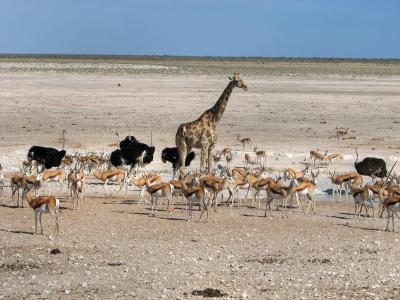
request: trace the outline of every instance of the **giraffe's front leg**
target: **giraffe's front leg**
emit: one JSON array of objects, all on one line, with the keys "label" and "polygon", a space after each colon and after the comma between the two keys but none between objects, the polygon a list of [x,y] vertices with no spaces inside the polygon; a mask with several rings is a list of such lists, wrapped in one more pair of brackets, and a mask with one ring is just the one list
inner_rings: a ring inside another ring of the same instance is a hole
[{"label": "giraffe's front leg", "polygon": [[206,147],[202,145],[201,151],[200,168],[201,172],[205,171],[204,170],[205,165],[205,161],[207,153],[207,149]]},{"label": "giraffe's front leg", "polygon": [[183,142],[178,145],[177,144],[179,155],[179,160],[178,164],[176,168],[177,168],[179,175],[177,176],[183,176],[185,166],[185,162],[188,150],[186,145],[187,144]]},{"label": "giraffe's front leg", "polygon": [[214,145],[213,143],[210,147],[209,145],[207,156],[208,154],[208,170],[211,171],[213,167],[213,163],[212,150],[214,149]]}]

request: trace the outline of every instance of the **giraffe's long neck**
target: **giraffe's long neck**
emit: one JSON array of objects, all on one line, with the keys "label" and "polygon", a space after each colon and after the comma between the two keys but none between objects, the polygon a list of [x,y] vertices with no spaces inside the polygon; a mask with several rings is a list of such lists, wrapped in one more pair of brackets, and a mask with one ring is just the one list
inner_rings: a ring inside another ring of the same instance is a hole
[{"label": "giraffe's long neck", "polygon": [[231,80],[223,92],[214,106],[207,111],[210,115],[211,118],[210,118],[213,123],[218,123],[221,118],[224,112],[228,102],[230,96],[233,90],[234,86],[234,82],[232,81]]}]

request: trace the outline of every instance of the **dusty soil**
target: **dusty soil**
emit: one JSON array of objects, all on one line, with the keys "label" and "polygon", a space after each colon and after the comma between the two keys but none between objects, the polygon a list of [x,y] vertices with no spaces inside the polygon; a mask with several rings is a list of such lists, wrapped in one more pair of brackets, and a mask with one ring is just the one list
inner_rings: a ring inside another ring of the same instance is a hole
[{"label": "dusty soil", "polygon": [[[220,206],[217,213],[211,211],[209,222],[191,223],[186,221],[187,213],[179,204],[169,220],[164,205],[157,218],[148,217],[148,204],[137,205],[138,193],[130,190],[127,199],[117,195],[105,197],[101,186],[91,185],[87,199],[81,210],[70,210],[71,203],[56,186],[52,193],[62,199],[61,235],[53,240],[49,239],[54,223],[48,214],[43,217],[45,236],[33,236],[34,217],[31,208],[13,208],[8,187],[1,197],[0,217],[0,298],[126,298],[135,297],[139,299],[170,298],[194,299],[206,296],[236,298],[396,298],[400,297],[399,268],[400,234],[385,231],[386,219],[353,220],[353,200],[345,197],[340,203],[321,193],[317,195],[317,213],[308,215],[291,208],[287,219],[281,211],[273,211],[272,216],[265,218],[263,209],[245,205],[241,208]],[[16,171],[32,144],[60,147],[61,130],[67,129],[67,151],[112,151],[116,141],[115,130],[123,136],[129,132],[149,144],[151,133],[156,149],[156,159],[147,169],[169,169],[160,162],[159,154],[164,146],[173,146],[177,125],[195,119],[206,109],[213,105],[228,82],[226,78],[241,65],[224,65],[225,74],[184,69],[181,73],[179,64],[169,74],[161,63],[146,64],[145,72],[83,72],[72,69],[60,71],[45,64],[29,71],[30,65],[14,69],[0,61],[0,162],[4,167],[7,179]],[[244,150],[236,139],[237,134],[252,138],[253,145],[268,151],[267,166],[277,170],[287,167],[302,168],[300,163],[311,149],[343,153],[346,159],[329,166],[329,170],[352,170],[355,145],[362,156],[373,155],[385,158],[391,165],[399,156],[400,143],[399,130],[400,71],[391,65],[391,75],[378,74],[368,71],[366,75],[302,73],[271,75],[245,69],[242,76],[249,88],[248,92],[235,89],[219,126],[220,137],[217,149],[230,146],[237,150],[234,165],[241,165]],[[336,142],[331,137],[338,126],[349,127],[354,139]],[[317,188],[322,192],[329,188],[326,169]]]}]

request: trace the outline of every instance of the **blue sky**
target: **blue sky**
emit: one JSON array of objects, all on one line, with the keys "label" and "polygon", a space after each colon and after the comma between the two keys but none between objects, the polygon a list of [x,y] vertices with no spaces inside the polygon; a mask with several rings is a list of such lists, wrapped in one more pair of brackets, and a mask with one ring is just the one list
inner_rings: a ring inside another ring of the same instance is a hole
[{"label": "blue sky", "polygon": [[395,58],[400,58],[400,0],[256,0],[252,1],[222,0],[108,0],[0,0],[0,53],[107,54],[136,55],[253,56],[303,57]]}]

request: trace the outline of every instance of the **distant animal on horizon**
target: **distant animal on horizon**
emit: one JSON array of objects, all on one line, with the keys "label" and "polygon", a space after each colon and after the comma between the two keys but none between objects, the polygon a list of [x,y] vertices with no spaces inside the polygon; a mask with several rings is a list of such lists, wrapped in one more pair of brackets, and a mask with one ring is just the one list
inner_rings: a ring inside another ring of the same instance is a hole
[{"label": "distant animal on horizon", "polygon": [[236,137],[239,142],[241,143],[243,148],[245,148],[245,146],[246,144],[251,147],[252,141],[251,143],[251,138],[245,137],[241,137],[240,134],[237,134],[237,137]]},{"label": "distant animal on horizon", "polygon": [[[163,163],[169,162],[172,163],[173,173],[173,178],[175,178],[176,173],[179,161],[179,152],[177,147],[167,147],[162,150],[161,157],[161,159]],[[187,154],[185,161],[185,167],[190,166],[191,162],[195,159],[195,155],[194,151],[192,151]]]}]

